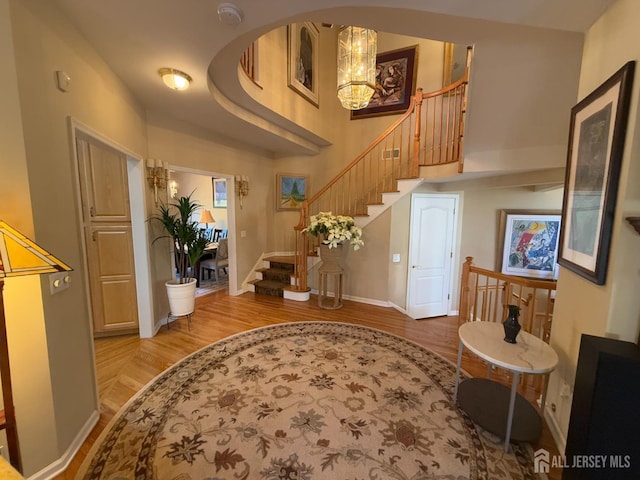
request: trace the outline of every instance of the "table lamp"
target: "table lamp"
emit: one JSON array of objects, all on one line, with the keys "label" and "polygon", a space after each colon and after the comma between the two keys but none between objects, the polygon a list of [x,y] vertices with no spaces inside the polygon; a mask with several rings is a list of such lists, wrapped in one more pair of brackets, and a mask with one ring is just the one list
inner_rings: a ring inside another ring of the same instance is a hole
[{"label": "table lamp", "polygon": [[206,224],[206,228],[208,228],[208,223],[215,223],[216,220],[212,217],[212,215],[210,211],[206,209],[202,211],[199,223],[203,223]]},{"label": "table lamp", "polygon": [[18,471],[22,470],[13,400],[6,330],[6,322],[4,310],[3,291],[5,278],[68,271],[72,269],[32,241],[5,223],[0,220],[0,372],[4,407],[4,411],[0,411],[0,429],[5,428],[10,462]]}]

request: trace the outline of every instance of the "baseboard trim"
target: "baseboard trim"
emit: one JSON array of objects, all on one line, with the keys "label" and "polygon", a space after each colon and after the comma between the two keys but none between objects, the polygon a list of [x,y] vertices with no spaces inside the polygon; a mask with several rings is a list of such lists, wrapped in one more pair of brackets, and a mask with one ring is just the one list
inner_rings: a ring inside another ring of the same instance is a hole
[{"label": "baseboard trim", "polygon": [[390,306],[396,310],[406,315],[407,315],[407,313],[406,309],[392,302],[389,302]]},{"label": "baseboard trim", "polygon": [[544,417],[560,454],[560,455],[564,455],[566,448],[566,439],[559,426],[548,405],[545,405],[545,413]]},{"label": "baseboard trim", "polygon": [[[343,295],[343,299],[357,302],[367,304],[384,307],[392,307],[393,305],[390,301],[385,301],[350,295]],[[313,289],[309,292],[313,294],[318,294],[318,289]],[[334,292],[328,290],[327,295],[334,297]]]},{"label": "baseboard trim", "polygon": [[390,302],[362,297],[347,295],[343,295],[344,299],[353,301],[361,303],[373,305],[390,308],[392,306]]},{"label": "baseboard trim", "polygon": [[50,480],[55,478],[66,470],[69,465],[95,426],[98,422],[100,415],[98,410],[94,410],[89,417],[75,438],[61,457],[43,469],[28,478],[28,480]]}]

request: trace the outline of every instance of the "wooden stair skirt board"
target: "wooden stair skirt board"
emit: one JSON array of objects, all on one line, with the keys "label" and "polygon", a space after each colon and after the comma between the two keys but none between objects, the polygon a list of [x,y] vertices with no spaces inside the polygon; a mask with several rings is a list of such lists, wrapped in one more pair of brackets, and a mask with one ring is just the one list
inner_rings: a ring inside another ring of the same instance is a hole
[{"label": "wooden stair skirt board", "polygon": [[309,292],[300,292],[292,289],[291,280],[294,272],[295,260],[295,256],[278,256],[274,257],[266,257],[262,259],[270,265],[257,270],[258,278],[249,282],[253,287],[256,294],[281,297],[298,301],[308,301],[310,297]]}]

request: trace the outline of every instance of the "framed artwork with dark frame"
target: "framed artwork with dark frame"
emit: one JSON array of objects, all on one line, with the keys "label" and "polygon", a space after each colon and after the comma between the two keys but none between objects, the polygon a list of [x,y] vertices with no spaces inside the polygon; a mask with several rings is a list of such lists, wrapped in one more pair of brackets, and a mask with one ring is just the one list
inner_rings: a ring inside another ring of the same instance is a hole
[{"label": "framed artwork with dark frame", "polygon": [[298,210],[303,201],[307,199],[308,191],[308,176],[295,174],[277,174],[276,183],[276,206],[277,210]]},{"label": "framed artwork with dark frame", "polygon": [[504,274],[521,276],[542,279],[553,279],[556,272],[556,265],[558,258],[558,250],[561,221],[560,211],[554,210],[501,210],[500,214],[498,238],[501,243],[497,258],[500,259],[498,270]]},{"label": "framed artwork with dark frame", "polygon": [[213,178],[213,206],[216,208],[227,208],[227,190],[226,179],[222,178]]},{"label": "framed artwork with dark frame", "polygon": [[351,111],[351,120],[386,115],[404,113],[410,105],[411,97],[415,92],[417,68],[416,68],[418,44],[410,47],[382,53],[376,56],[376,89],[367,107]]},{"label": "framed artwork with dark frame", "polygon": [[319,72],[318,68],[319,56],[319,32],[316,26],[310,22],[289,24],[287,28],[287,76],[288,86],[298,93],[308,101],[317,107],[319,106]]},{"label": "framed artwork with dark frame", "polygon": [[572,108],[562,214],[563,218],[563,228],[560,239],[560,265],[599,285],[605,283],[624,144],[635,65],[635,61],[630,61],[585,98]]}]

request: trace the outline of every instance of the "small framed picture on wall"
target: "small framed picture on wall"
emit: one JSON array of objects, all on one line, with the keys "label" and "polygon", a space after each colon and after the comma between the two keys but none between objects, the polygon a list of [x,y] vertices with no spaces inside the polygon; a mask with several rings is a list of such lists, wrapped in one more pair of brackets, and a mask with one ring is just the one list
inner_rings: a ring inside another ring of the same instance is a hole
[{"label": "small framed picture on wall", "polygon": [[218,178],[213,178],[213,206],[216,208],[227,208],[227,192],[226,179]]},{"label": "small framed picture on wall", "polygon": [[299,209],[303,201],[307,199],[308,191],[308,177],[304,175],[290,174],[277,174],[276,194],[277,210],[295,210]]}]

